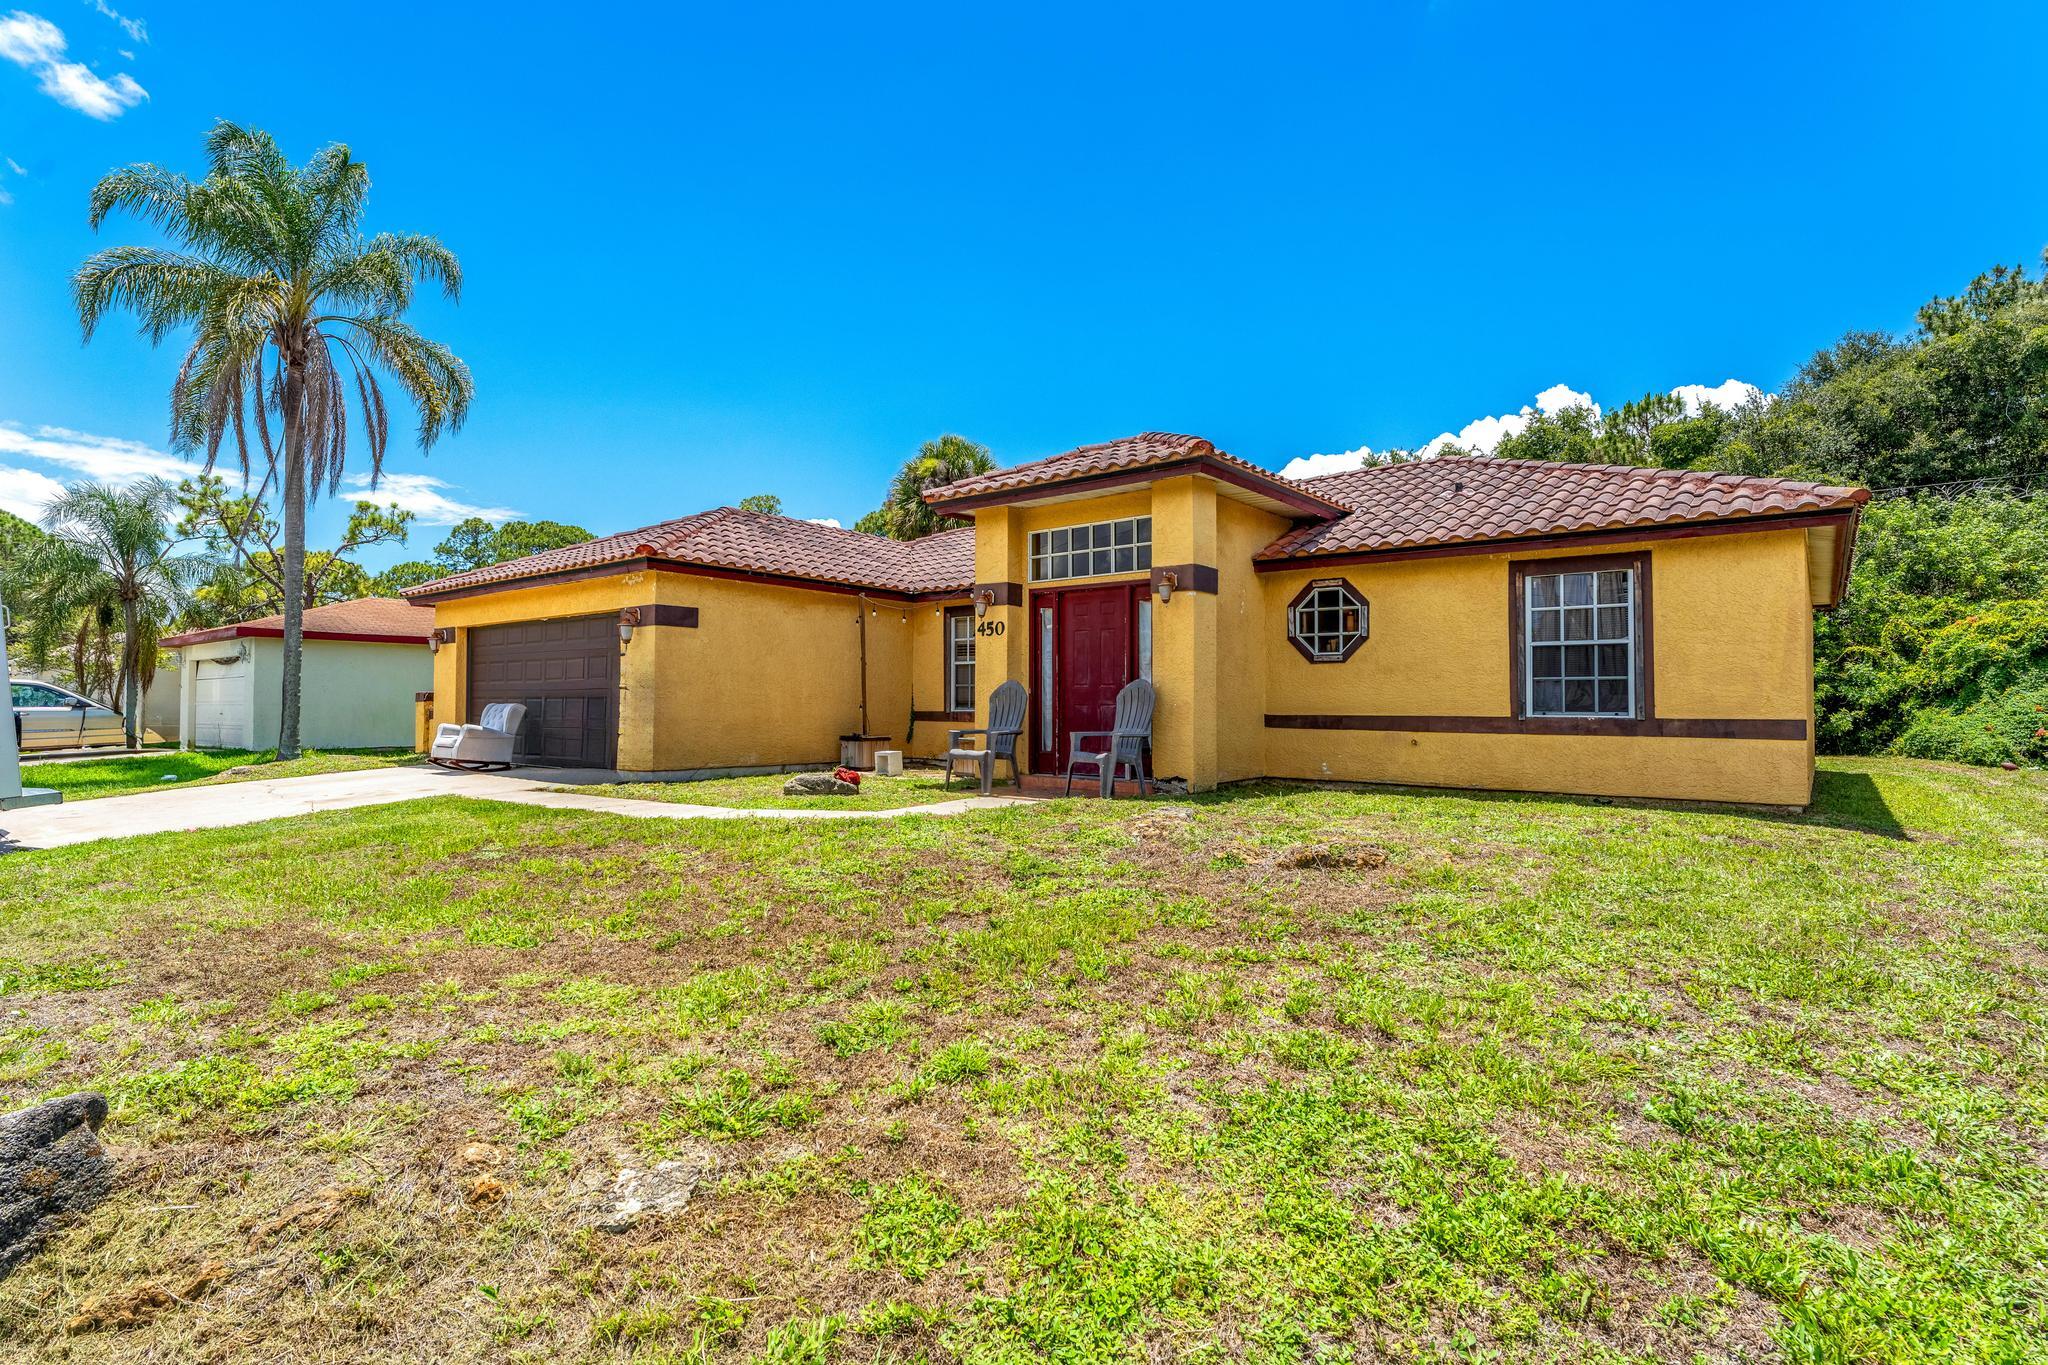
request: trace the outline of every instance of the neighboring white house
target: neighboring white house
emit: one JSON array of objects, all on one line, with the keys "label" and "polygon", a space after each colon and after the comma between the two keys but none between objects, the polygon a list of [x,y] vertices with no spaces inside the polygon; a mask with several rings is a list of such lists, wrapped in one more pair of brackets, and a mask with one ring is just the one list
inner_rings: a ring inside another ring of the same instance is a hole
[{"label": "neighboring white house", "polygon": [[[300,739],[311,748],[410,747],[414,742],[415,695],[432,690],[432,609],[389,598],[369,598],[308,609],[304,616]],[[161,639],[160,647],[176,653],[177,732],[181,748],[263,749],[275,745],[281,717],[283,640],[282,617],[274,615],[226,627],[182,633]]]}]

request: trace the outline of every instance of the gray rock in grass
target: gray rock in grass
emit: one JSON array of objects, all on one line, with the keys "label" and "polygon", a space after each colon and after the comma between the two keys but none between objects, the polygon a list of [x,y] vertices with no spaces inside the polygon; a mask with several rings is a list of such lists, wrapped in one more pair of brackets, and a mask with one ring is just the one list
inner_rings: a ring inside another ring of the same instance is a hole
[{"label": "gray rock in grass", "polygon": [[0,1279],[32,1255],[57,1231],[80,1218],[103,1200],[110,1186],[110,1160],[97,1134],[109,1111],[105,1099],[97,1093],[81,1092],[0,1118]]},{"label": "gray rock in grass", "polygon": [[783,794],[793,796],[816,795],[853,795],[858,793],[858,787],[842,780],[827,772],[807,772],[791,776],[784,784]]}]

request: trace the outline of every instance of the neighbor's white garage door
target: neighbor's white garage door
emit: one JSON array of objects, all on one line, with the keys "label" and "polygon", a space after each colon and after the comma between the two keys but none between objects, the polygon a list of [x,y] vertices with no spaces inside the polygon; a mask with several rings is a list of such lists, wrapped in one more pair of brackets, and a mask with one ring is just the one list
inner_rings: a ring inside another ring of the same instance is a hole
[{"label": "neighbor's white garage door", "polygon": [[196,663],[191,745],[201,748],[250,748],[250,660],[243,658],[225,661],[201,660]]}]

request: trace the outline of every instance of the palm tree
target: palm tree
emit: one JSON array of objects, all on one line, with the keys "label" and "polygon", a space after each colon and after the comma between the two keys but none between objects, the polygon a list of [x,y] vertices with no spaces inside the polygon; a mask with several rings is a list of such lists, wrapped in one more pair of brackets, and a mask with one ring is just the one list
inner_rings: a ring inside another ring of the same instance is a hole
[{"label": "palm tree", "polygon": [[[153,344],[189,325],[194,335],[172,391],[171,440],[175,449],[202,452],[209,471],[230,433],[247,483],[252,428],[265,465],[264,488],[275,478],[282,492],[284,671],[279,757],[298,756],[307,499],[338,489],[347,453],[351,380],[373,487],[380,475],[390,428],[379,372],[393,378],[417,407],[421,450],[465,420],[474,389],[467,368],[453,352],[401,321],[419,282],[438,284],[450,300],[459,297],[460,267],[450,250],[428,235],[358,233],[369,176],[344,145],[329,146],[301,168],[289,164],[270,135],[222,121],[207,137],[208,175],[199,181],[143,163],[107,174],[92,191],[89,220],[95,231],[116,208],[129,210],[173,239],[177,247],[120,246],[90,256],[73,278],[75,300],[87,340],[109,310],[130,309]],[[272,440],[271,417],[282,425],[281,447]]]},{"label": "palm tree", "polygon": [[996,464],[988,448],[956,434],[947,434],[923,443],[917,455],[906,461],[893,480],[882,507],[862,518],[855,528],[909,541],[964,522],[936,514],[923,499],[924,491],[994,469]]},{"label": "palm tree", "polygon": [[119,668],[113,680],[113,693],[121,698],[128,747],[138,747],[141,736],[140,693],[154,664],[158,632],[189,600],[191,588],[215,566],[205,554],[180,553],[170,525],[177,505],[175,490],[165,481],[150,479],[120,490],[89,483],[73,484],[45,509],[44,525],[50,534],[30,547],[20,568],[21,578],[34,587],[35,609],[29,616],[25,650],[33,666],[42,667],[57,646],[69,639],[83,683],[86,651],[95,635],[103,642],[111,624],[118,618],[122,634]]}]

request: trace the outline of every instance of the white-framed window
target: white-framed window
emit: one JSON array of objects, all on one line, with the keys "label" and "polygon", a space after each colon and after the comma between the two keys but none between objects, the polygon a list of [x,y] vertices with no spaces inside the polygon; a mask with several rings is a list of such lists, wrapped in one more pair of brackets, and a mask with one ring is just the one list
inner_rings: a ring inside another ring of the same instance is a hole
[{"label": "white-framed window", "polygon": [[1325,579],[1311,582],[1295,597],[1288,609],[1287,629],[1290,642],[1312,663],[1332,663],[1347,660],[1367,638],[1369,629],[1368,604],[1362,595],[1345,579]]},{"label": "white-framed window", "polygon": [[1636,580],[1631,567],[1556,573],[1527,573],[1523,575],[1526,712],[1531,717],[1596,717],[1635,718],[1637,711],[1636,645],[1638,632]]},{"label": "white-framed window", "polygon": [[946,618],[946,686],[949,710],[956,712],[972,712],[976,707],[974,676],[976,618],[970,609],[951,612]]},{"label": "white-framed window", "polygon": [[1043,582],[1102,575],[1150,571],[1152,564],[1151,517],[1143,516],[1033,532],[1029,540],[1031,581]]}]

